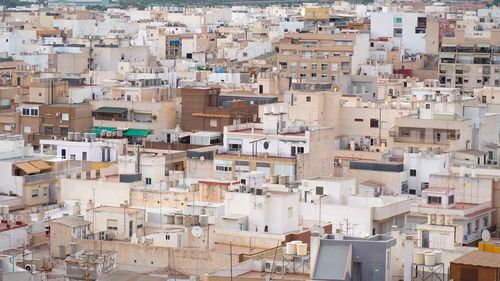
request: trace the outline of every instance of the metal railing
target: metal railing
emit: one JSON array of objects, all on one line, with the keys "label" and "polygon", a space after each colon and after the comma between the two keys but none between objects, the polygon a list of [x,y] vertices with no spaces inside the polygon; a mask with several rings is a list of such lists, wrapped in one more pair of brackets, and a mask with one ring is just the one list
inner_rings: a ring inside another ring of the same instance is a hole
[{"label": "metal railing", "polygon": [[79,173],[82,171],[81,167],[78,167],[74,168],[69,168],[69,169],[52,172],[45,173],[25,176],[24,179],[26,183],[30,183],[39,181],[43,181],[54,180],[60,177],[65,177],[75,173]]}]

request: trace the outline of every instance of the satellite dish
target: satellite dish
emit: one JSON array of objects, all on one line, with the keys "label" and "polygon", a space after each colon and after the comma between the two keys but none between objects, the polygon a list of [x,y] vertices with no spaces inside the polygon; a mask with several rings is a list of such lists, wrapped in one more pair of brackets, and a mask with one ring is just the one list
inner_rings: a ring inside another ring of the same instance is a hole
[{"label": "satellite dish", "polygon": [[203,233],[203,229],[199,226],[194,226],[191,231],[192,235],[197,238],[201,237],[201,236]]},{"label": "satellite dish", "polygon": [[204,158],[206,157],[202,156],[198,159],[202,162],[206,159]]},{"label": "satellite dish", "polygon": [[485,242],[489,242],[491,238],[490,232],[486,229],[482,231],[482,240]]}]

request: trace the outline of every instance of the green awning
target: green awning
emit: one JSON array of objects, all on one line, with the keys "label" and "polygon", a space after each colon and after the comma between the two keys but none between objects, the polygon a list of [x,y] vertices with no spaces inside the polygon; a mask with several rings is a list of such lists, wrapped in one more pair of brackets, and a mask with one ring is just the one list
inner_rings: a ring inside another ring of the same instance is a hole
[{"label": "green awning", "polygon": [[101,107],[99,108],[94,110],[95,113],[104,113],[115,114],[119,114],[126,113],[127,112],[127,108],[117,107]]},{"label": "green awning", "polygon": [[150,130],[142,129],[129,129],[123,133],[123,136],[128,137],[145,137],[151,133],[151,131]]},{"label": "green awning", "polygon": [[102,131],[104,130],[107,131],[117,131],[117,128],[115,127],[95,127],[93,131],[91,132],[94,133],[98,136],[100,136]]}]

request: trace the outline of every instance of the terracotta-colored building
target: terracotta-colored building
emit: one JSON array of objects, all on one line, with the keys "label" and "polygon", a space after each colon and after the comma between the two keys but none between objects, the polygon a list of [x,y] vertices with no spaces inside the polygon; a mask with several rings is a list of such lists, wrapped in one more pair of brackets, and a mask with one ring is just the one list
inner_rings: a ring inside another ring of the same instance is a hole
[{"label": "terracotta-colored building", "polygon": [[[257,95],[253,98],[246,95],[221,95],[220,88],[202,87],[192,87],[188,88],[180,88],[180,94],[182,102],[181,128],[185,131],[215,131],[222,132],[224,127],[236,123],[247,123],[256,122],[258,117],[258,106]],[[273,102],[273,99],[267,98],[265,102]]]}]

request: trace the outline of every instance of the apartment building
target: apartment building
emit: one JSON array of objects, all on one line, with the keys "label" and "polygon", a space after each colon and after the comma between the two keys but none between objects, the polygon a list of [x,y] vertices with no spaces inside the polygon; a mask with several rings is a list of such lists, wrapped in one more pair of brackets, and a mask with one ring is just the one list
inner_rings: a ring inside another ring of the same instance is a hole
[{"label": "apartment building", "polygon": [[329,81],[338,82],[339,77],[343,75],[347,75],[356,73],[360,65],[365,63],[369,55],[369,34],[355,31],[350,32],[346,31],[332,34],[306,33],[287,33],[284,38],[280,40],[279,47],[279,52],[277,56],[277,64],[278,68],[287,72],[291,78],[300,81]]},{"label": "apartment building", "polygon": [[444,37],[442,44],[439,57],[439,81],[442,86],[459,88],[466,92],[471,92],[477,88],[481,88],[485,86],[500,86],[500,43],[499,36],[500,30],[494,29],[475,33],[462,28],[456,28],[454,32],[454,37]]},{"label": "apartment building", "polygon": [[221,94],[220,88],[204,87],[185,87],[180,89],[180,95],[182,99],[181,128],[185,131],[211,131],[222,132],[224,127],[229,125],[246,123],[258,121],[258,104],[261,102],[265,103],[277,101],[274,97],[268,98],[256,96],[239,94]]},{"label": "apartment building", "polygon": [[291,181],[308,177],[316,176],[322,173],[330,174],[333,167],[331,161],[333,154],[333,145],[331,141],[333,134],[333,129],[328,127],[317,127],[311,128],[289,125],[287,113],[274,111],[264,113],[262,123],[250,123],[228,126],[224,127],[224,147],[214,158],[215,177],[225,179],[235,179],[237,175],[251,171],[263,171],[267,180],[279,176],[286,177]]}]

